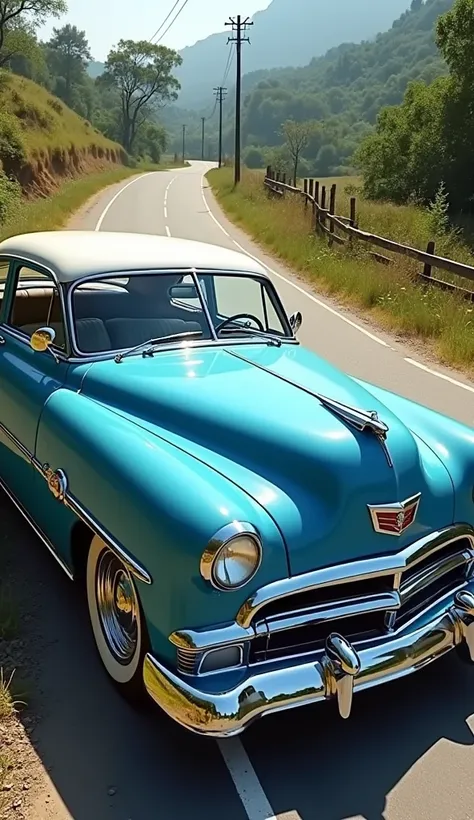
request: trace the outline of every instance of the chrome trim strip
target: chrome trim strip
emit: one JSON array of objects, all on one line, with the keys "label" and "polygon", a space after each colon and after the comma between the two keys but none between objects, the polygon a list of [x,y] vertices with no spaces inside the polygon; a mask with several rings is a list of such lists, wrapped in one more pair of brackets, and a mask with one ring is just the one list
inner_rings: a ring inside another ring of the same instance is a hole
[{"label": "chrome trim strip", "polygon": [[474,527],[468,524],[457,524],[432,533],[410,544],[402,552],[347,563],[314,571],[271,583],[258,590],[243,603],[236,616],[236,623],[247,629],[258,611],[269,602],[281,599],[298,592],[331,586],[344,582],[365,580],[374,576],[381,576],[397,574],[415,565],[425,557],[448,545],[458,539],[467,538],[474,550]]},{"label": "chrome trim strip", "polygon": [[152,578],[143,565],[129,555],[80,503],[67,489],[67,477],[64,470],[52,471],[48,464],[43,465],[36,458],[19,440],[19,439],[0,422],[0,431],[4,433],[32,466],[41,474],[45,481],[51,485],[51,481],[57,477],[60,481],[61,487],[59,503],[63,503],[70,508],[73,513],[107,544],[110,549],[118,556],[136,578],[146,584],[152,584]]},{"label": "chrome trim strip", "polygon": [[441,579],[445,575],[455,569],[463,566],[467,569],[468,562],[474,557],[474,553],[470,550],[466,550],[447,557],[423,570],[422,570],[402,584],[399,591],[402,604],[430,585],[433,581]]},{"label": "chrome trim strip", "polygon": [[61,568],[66,574],[70,580],[74,580],[74,576],[73,574],[65,562],[60,557],[55,550],[53,544],[37,525],[35,523],[25,508],[8,487],[4,481],[0,477],[0,487],[15,506],[37,536],[42,541]]},{"label": "chrome trim strip", "polygon": [[[200,563],[200,572],[203,579],[209,582],[212,586],[220,591],[231,592],[236,590],[244,586],[254,578],[260,567],[263,555],[262,543],[258,532],[254,526],[248,522],[233,521],[225,525],[217,531],[208,543],[202,555]],[[218,584],[214,576],[213,569],[216,559],[223,548],[233,539],[247,534],[257,545],[259,552],[259,559],[252,574],[241,584],[237,586],[227,587]]]},{"label": "chrome trim strip", "polygon": [[[311,660],[268,664],[259,671],[249,671],[245,678],[232,688],[222,691],[219,686],[219,676],[215,676],[215,689],[210,686],[208,676],[205,691],[196,687],[197,680],[184,680],[148,653],[145,658],[143,670],[144,683],[150,697],[172,718],[190,731],[214,737],[227,737],[239,734],[257,718],[286,709],[298,707],[319,701],[337,698],[341,717],[349,717],[352,690],[357,692],[415,672],[455,648],[463,649],[467,646],[474,660],[474,583],[467,588],[451,596],[444,609],[423,625],[405,630],[396,636],[391,635],[362,645],[355,642],[353,646],[341,636],[333,633],[328,640],[325,652],[315,653]],[[330,652],[331,647],[339,644],[351,650],[354,660],[352,665],[345,664],[342,653]]]},{"label": "chrome trim strip", "polygon": [[264,623],[269,634],[284,631],[308,624],[315,624],[363,614],[367,612],[373,612],[390,610],[397,611],[401,606],[400,595],[395,591],[382,594],[376,594],[338,600],[330,604],[326,603],[306,609],[271,616],[255,624],[256,628]]}]

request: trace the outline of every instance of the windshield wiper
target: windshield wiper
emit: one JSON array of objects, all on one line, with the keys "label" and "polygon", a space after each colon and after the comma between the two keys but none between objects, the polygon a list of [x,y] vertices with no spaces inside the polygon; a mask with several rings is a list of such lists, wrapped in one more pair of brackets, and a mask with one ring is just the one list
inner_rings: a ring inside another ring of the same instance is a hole
[{"label": "windshield wiper", "polygon": [[222,328],[219,332],[219,335],[226,333],[230,334],[235,333],[242,333],[249,335],[256,336],[265,340],[270,345],[281,346],[282,342],[282,338],[278,336],[265,331],[262,331],[239,325],[240,326],[235,325]]},{"label": "windshield wiper", "polygon": [[148,340],[116,355],[114,359],[115,363],[120,363],[125,357],[146,348],[143,352],[143,356],[153,356],[154,348],[163,343],[183,339],[183,340],[202,336],[202,330],[198,331],[187,331],[180,333],[172,334],[158,338]]}]

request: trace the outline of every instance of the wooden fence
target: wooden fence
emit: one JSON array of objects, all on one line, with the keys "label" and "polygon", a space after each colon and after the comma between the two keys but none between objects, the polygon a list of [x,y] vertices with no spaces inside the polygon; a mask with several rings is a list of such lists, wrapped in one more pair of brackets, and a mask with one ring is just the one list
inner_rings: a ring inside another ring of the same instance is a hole
[{"label": "wooden fence", "polygon": [[[440,269],[474,282],[474,267],[435,255],[435,241],[430,241],[425,252],[359,229],[356,216],[356,197],[350,199],[350,217],[339,216],[335,214],[337,185],[333,184],[329,190],[314,179],[304,179],[302,189],[291,183],[291,179],[287,180],[285,174],[276,173],[268,166],[265,177],[264,184],[270,195],[283,197],[287,193],[303,198],[305,209],[312,208],[312,226],[315,232],[324,234],[327,238],[329,245],[351,246],[356,240],[420,262],[425,267],[416,275],[426,284],[458,293],[470,301],[474,301],[474,292],[460,286],[440,280],[432,275],[432,269]],[[394,264],[392,259],[378,252],[370,250],[370,254],[376,261],[386,265]]]}]

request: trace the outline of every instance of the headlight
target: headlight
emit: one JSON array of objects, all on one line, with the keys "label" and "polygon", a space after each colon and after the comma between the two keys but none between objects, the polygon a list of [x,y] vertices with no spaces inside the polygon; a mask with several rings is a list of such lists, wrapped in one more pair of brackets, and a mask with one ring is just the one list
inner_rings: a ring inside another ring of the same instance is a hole
[{"label": "headlight", "polygon": [[215,587],[225,590],[236,589],[248,583],[255,574],[260,566],[262,555],[261,543],[255,528],[250,524],[242,522],[234,522],[219,530],[209,543],[201,558],[201,573],[204,579],[210,581]]}]

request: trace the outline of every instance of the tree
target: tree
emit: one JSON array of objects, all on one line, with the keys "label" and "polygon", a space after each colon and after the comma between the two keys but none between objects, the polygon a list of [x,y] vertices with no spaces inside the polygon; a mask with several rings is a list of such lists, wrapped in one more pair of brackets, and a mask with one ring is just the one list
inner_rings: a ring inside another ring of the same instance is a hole
[{"label": "tree", "polygon": [[145,124],[147,108],[151,106],[158,107],[177,99],[180,84],[172,73],[173,69],[182,64],[182,59],[178,53],[168,48],[145,41],[120,40],[117,48],[109,53],[100,82],[115,86],[120,93],[121,113],[121,137],[122,143],[127,152],[132,153],[138,130]]},{"label": "tree", "polygon": [[18,46],[14,39],[12,44],[7,43],[8,35],[27,23],[33,30],[44,22],[49,16],[58,17],[68,9],[65,0],[0,0],[0,67],[4,66],[14,54],[18,53]]},{"label": "tree", "polygon": [[472,45],[474,41],[474,0],[456,0],[451,10],[439,17],[436,29],[436,43],[450,69],[451,75],[457,79],[461,84],[473,86],[474,80],[474,62],[472,56]]},{"label": "tree", "polygon": [[284,137],[286,146],[293,162],[294,176],[295,185],[298,178],[298,168],[301,156],[308,145],[314,126],[312,122],[299,122],[292,120],[287,120],[282,127],[282,136]]},{"label": "tree", "polygon": [[88,63],[92,59],[85,31],[78,30],[76,26],[68,24],[59,29],[53,28],[53,36],[47,45],[50,50],[51,59],[54,69],[54,75],[64,78],[64,92],[61,96],[68,106],[72,106],[73,85],[81,82]]}]

